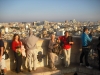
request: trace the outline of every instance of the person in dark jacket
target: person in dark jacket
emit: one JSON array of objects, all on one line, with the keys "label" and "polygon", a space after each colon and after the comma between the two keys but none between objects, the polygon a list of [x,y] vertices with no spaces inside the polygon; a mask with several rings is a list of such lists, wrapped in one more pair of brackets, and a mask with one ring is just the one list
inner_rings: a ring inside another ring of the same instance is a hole
[{"label": "person in dark jacket", "polygon": [[98,41],[99,39],[99,42],[97,46],[98,53],[99,61],[99,71],[100,69],[100,35]]},{"label": "person in dark jacket", "polygon": [[4,47],[4,43],[1,37],[1,31],[0,34],[0,64],[1,74],[0,75],[4,75],[6,72],[6,70],[5,60]]}]

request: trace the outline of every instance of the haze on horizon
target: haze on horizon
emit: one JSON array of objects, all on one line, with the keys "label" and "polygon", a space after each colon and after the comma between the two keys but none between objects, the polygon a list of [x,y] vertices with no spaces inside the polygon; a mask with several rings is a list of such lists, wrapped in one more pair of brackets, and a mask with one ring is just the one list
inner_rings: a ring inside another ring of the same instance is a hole
[{"label": "haze on horizon", "polygon": [[58,21],[62,22],[60,21],[71,20],[76,19],[78,21],[96,21],[100,20],[100,0],[0,0],[0,22],[25,22],[42,21],[46,20],[49,21]]}]

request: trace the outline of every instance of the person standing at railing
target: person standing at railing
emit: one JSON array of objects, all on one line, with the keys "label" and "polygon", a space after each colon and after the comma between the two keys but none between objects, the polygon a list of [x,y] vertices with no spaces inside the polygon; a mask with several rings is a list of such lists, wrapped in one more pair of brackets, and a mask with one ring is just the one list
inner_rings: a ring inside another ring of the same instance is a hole
[{"label": "person standing at railing", "polygon": [[31,72],[34,65],[34,70],[38,69],[37,68],[36,64],[37,66],[37,49],[35,48],[37,48],[36,44],[39,38],[33,35],[33,32],[30,28],[29,32],[29,36],[24,39],[24,43],[26,51],[26,56],[28,67],[29,72]]},{"label": "person standing at railing", "polygon": [[0,75],[4,75],[6,72],[6,70],[5,59],[4,48],[4,43],[1,36],[3,36],[1,34],[1,30],[0,32],[0,64],[1,74]]},{"label": "person standing at railing", "polygon": [[57,52],[53,49],[59,46],[58,45],[55,38],[55,34],[52,33],[50,37],[48,48],[48,65],[52,70],[56,70],[57,68],[55,66],[55,60],[57,56],[58,55],[54,52]]},{"label": "person standing at railing", "polygon": [[[83,58],[85,56],[85,65],[86,65],[86,68],[92,69],[92,67],[89,65],[89,63],[88,63],[88,55],[90,51],[90,46],[89,46],[89,42],[91,42],[92,41],[92,32],[90,32],[90,34],[89,34],[88,28],[84,27],[82,35],[81,35],[81,40],[82,40],[82,52],[80,56],[80,66],[82,66],[83,65]],[[89,35],[88,34],[89,34]]]},{"label": "person standing at railing", "polygon": [[99,62],[99,71],[100,69],[100,35],[98,41],[99,39],[99,43],[97,45],[98,54],[99,60],[98,58]]},{"label": "person standing at railing", "polygon": [[15,68],[16,72],[17,73],[21,72],[22,59],[22,55],[21,46],[20,36],[18,34],[14,34],[12,42],[12,49],[14,52],[15,59],[16,63],[16,70]]},{"label": "person standing at railing", "polygon": [[65,67],[69,67],[70,63],[71,50],[71,45],[75,43],[72,41],[72,36],[70,36],[68,31],[65,31],[64,35],[65,34],[64,36],[60,36],[59,38],[61,43],[62,49],[63,47],[64,57],[64,61]]}]

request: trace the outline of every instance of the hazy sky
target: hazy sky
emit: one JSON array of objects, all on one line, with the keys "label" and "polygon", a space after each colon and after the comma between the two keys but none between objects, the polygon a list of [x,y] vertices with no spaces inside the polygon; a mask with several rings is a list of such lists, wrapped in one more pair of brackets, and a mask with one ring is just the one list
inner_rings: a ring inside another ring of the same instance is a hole
[{"label": "hazy sky", "polygon": [[71,20],[76,19],[78,21],[96,21],[100,20],[100,0],[0,0],[0,22],[26,22],[41,21],[45,20],[50,21],[60,21]]}]

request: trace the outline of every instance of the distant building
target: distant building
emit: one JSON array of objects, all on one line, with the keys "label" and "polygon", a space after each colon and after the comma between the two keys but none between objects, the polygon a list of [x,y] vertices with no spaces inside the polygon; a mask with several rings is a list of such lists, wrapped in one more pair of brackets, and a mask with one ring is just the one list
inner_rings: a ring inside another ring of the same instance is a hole
[{"label": "distant building", "polygon": [[65,31],[64,30],[62,31],[57,31],[56,34],[58,36],[63,36]]},{"label": "distant building", "polygon": [[77,20],[73,19],[73,23],[76,23],[76,21]]},{"label": "distant building", "polygon": [[73,24],[73,20],[70,20],[70,23]]},{"label": "distant building", "polygon": [[8,33],[8,27],[5,27],[5,32]]},{"label": "distant building", "polygon": [[49,23],[49,21],[44,21],[43,23],[44,25],[48,25]]},{"label": "distant building", "polygon": [[65,23],[68,23],[68,20],[65,20]]}]

